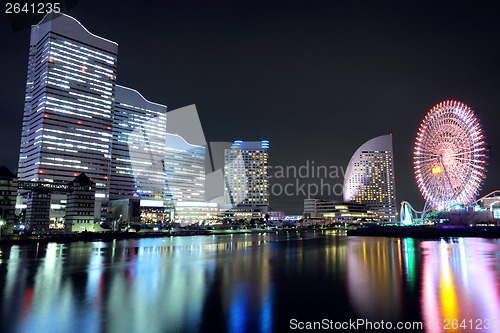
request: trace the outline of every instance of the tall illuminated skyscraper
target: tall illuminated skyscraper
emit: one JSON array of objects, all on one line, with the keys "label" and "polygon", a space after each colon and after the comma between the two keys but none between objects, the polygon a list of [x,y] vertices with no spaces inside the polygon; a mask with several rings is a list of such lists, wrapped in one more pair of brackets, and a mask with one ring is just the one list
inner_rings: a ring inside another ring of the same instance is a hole
[{"label": "tall illuminated skyscraper", "polygon": [[161,208],[166,198],[165,186],[166,182],[164,161],[165,154],[166,116],[167,106],[147,101],[138,91],[125,87],[116,85],[114,108],[111,171],[109,177],[109,185],[110,199],[141,199],[142,207],[151,204]]},{"label": "tall illuminated skyscraper", "polygon": [[205,201],[205,157],[206,147],[195,145],[189,143],[182,137],[176,134],[166,134],[165,159],[165,171],[167,179],[167,191],[176,205],[180,202],[201,202]]},{"label": "tall illuminated skyscraper", "polygon": [[267,208],[269,201],[268,161],[269,141],[239,141],[235,141],[230,149],[225,150],[224,178],[225,186],[225,200],[227,204],[240,207]]},{"label": "tall illuminated skyscraper", "polygon": [[343,197],[345,202],[356,202],[364,204],[378,213],[381,221],[396,222],[396,204],[395,185],[393,156],[392,135],[384,135],[372,139],[363,144],[354,154],[351,159],[346,170],[343,188]]},{"label": "tall illuminated skyscraper", "polygon": [[19,164],[19,179],[50,182],[71,181],[82,171],[96,183],[96,194],[102,197],[106,196],[111,153],[113,97],[114,99],[118,47],[116,43],[97,36],[91,33],[72,17],[63,14],[59,15],[48,15],[37,25],[32,27],[31,37]]}]

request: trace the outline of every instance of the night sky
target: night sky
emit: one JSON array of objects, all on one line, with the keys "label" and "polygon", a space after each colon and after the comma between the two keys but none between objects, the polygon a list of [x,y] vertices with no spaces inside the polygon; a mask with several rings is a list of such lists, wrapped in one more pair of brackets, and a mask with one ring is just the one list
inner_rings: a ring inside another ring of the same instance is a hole
[{"label": "night sky", "polygon": [[[81,22],[89,31],[119,44],[117,83],[139,90],[149,100],[167,105],[170,111],[193,103],[197,106],[207,141],[270,140],[270,165],[304,165],[308,159],[318,165],[346,166],[352,154],[363,142],[380,135],[393,133],[397,200],[409,200],[417,209],[424,204],[413,176],[413,146],[419,125],[428,110],[442,100],[456,99],[470,106],[482,122],[491,150],[488,173],[481,194],[500,188],[500,132],[496,130],[500,119],[498,96],[500,89],[500,7],[484,2],[388,1],[192,1],[136,2],[86,0],[77,2],[67,13]],[[29,30],[14,32],[6,14],[2,14],[0,26],[1,50],[1,114],[0,131],[2,146],[0,161],[14,172],[17,168],[29,44]],[[303,213],[303,196],[271,197],[271,208],[291,214]],[[330,183],[341,183],[343,179],[333,179]],[[306,181],[319,184],[319,179]]]}]

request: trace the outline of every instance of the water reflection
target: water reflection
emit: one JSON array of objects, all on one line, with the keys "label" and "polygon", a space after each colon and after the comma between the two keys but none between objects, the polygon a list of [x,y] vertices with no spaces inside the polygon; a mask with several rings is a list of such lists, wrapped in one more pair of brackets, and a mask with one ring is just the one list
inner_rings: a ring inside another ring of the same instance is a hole
[{"label": "water reflection", "polygon": [[[456,318],[460,324],[465,319],[466,332],[476,331],[476,325],[483,321],[496,319],[498,324],[500,311],[500,294],[499,273],[496,266],[499,259],[499,248],[498,241],[495,243],[487,240],[474,238],[467,239],[460,238],[449,241],[442,240],[438,242],[432,241],[422,242],[421,246],[424,251],[422,290],[422,311],[427,327],[427,332],[441,332],[463,330],[459,325],[456,330],[449,324],[449,329],[444,329],[443,324]],[[486,331],[500,332],[499,327]],[[477,329],[482,331],[486,328],[480,324]]]},{"label": "water reflection", "polygon": [[[145,239],[105,243],[101,242],[64,244],[51,243],[34,247],[13,246],[6,252],[2,253],[2,263],[6,263],[6,273],[3,277],[2,331],[31,332],[174,332],[183,331],[198,332],[205,312],[211,313],[211,304],[207,304],[208,290],[215,284],[219,286],[220,294],[218,303],[222,305],[222,315],[228,319],[227,330],[240,332],[255,324],[261,332],[272,331],[273,285],[270,281],[269,258],[269,235],[231,236],[217,237],[186,237],[158,239]],[[214,276],[217,270],[217,282]]]},{"label": "water reflection", "polygon": [[445,318],[478,319],[500,319],[499,256],[500,244],[499,240],[465,239],[419,241],[412,239],[347,237],[339,232],[293,232],[266,234],[180,237],[85,243],[59,244],[54,243],[0,248],[0,292],[2,296],[1,332],[192,332],[207,331],[230,332],[272,332],[289,330],[289,319],[318,320],[325,318],[340,320],[363,318],[375,320],[423,320],[427,326]]},{"label": "water reflection", "polygon": [[[349,300],[358,317],[376,320],[382,319],[395,321],[400,320],[417,319],[423,321],[426,332],[475,331],[476,324],[487,319],[499,322],[500,306],[500,289],[498,264],[500,259],[500,241],[474,238],[465,238],[422,241],[411,239],[371,238],[350,237],[348,241],[347,283],[349,292]],[[465,319],[468,329],[458,326],[454,331],[451,322],[455,318],[459,324]],[[500,327],[490,328],[487,332],[500,332]],[[420,300],[418,308],[411,304],[414,299]],[[445,329],[446,319],[451,321]],[[474,323],[472,330],[470,320]],[[485,323],[481,325],[483,332]]]},{"label": "water reflection", "polygon": [[387,320],[396,320],[401,317],[403,294],[403,260],[402,255],[403,249],[400,239],[351,237],[348,241],[347,281],[351,304],[361,318],[366,318],[372,320],[382,319]]}]

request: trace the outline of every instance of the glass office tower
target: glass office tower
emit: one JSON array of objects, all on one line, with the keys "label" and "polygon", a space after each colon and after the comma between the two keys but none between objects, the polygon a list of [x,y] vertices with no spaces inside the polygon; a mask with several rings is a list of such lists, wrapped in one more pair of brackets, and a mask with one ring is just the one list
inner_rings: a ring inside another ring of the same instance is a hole
[{"label": "glass office tower", "polygon": [[64,14],[56,15],[49,14],[37,25],[32,27],[31,34],[25,102],[19,164],[19,180],[26,180],[52,182],[71,181],[80,173],[84,173],[96,183],[96,195],[105,197],[106,193],[111,154],[113,100],[115,87],[118,44],[92,34],[73,18]]},{"label": "glass office tower", "polygon": [[145,200],[162,201],[166,198],[165,187],[166,180],[164,162],[165,154],[166,115],[167,106],[147,101],[138,91],[129,88],[117,85],[115,96],[113,124],[112,157],[109,184],[110,199],[141,199],[144,205]]},{"label": "glass office tower", "polygon": [[166,137],[165,158],[165,169],[167,180],[167,190],[176,205],[180,202],[201,202],[205,201],[205,159],[206,147],[195,145],[189,143],[182,137],[177,134],[173,134],[167,133]]}]

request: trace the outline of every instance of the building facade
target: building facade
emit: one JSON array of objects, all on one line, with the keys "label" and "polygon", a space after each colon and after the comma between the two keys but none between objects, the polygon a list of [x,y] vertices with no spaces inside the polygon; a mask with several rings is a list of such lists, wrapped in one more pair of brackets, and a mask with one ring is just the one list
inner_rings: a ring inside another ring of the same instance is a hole
[{"label": "building facade", "polygon": [[198,224],[204,223],[208,224],[218,222],[218,216],[221,210],[219,204],[215,203],[203,202],[178,202],[175,206],[175,222],[180,224],[182,226],[199,223]]},{"label": "building facade", "polygon": [[184,138],[176,134],[167,133],[165,139],[166,143],[165,148],[165,171],[167,179],[167,190],[168,196],[172,198],[174,204],[181,202],[201,202],[205,201],[205,156],[206,148],[201,146],[188,143]]},{"label": "building facade", "polygon": [[186,139],[177,134],[167,133],[165,139],[165,172],[167,180],[166,189],[167,196],[174,208],[173,214],[171,214],[170,219],[183,225],[195,223],[200,223],[207,220],[212,220],[217,214],[217,209],[215,206],[205,203],[205,161],[206,149],[204,146],[192,144],[186,141]]},{"label": "building facade", "polygon": [[350,160],[346,170],[343,188],[343,198],[345,202],[355,202],[363,204],[377,212],[382,222],[397,223],[396,210],[396,204],[395,183],[392,140],[392,135],[385,135],[374,138],[368,141],[358,148]]},{"label": "building facade", "polygon": [[66,231],[98,231],[97,228],[94,216],[95,194],[95,183],[91,180],[83,173],[76,177],[70,184],[70,190],[67,196],[67,200],[65,216],[65,227]]},{"label": "building facade", "polygon": [[15,209],[18,186],[18,180],[16,176],[5,166],[0,166],[0,208],[1,212],[0,221],[0,228],[2,229],[2,233],[5,234],[7,230],[9,233],[12,232],[14,225],[16,222],[16,214]]},{"label": "building facade", "polygon": [[[128,200],[135,205],[138,199],[142,207],[150,207],[163,218],[163,208],[169,199],[166,191],[165,158],[166,106],[148,101],[135,90],[116,85],[118,44],[88,32],[75,18],[62,14],[50,14],[32,28],[19,165],[19,180],[50,184],[63,184],[72,182],[78,175],[85,173],[95,186],[94,211],[91,215],[97,221],[105,221],[108,200]],[[53,195],[52,189],[46,193],[36,184],[36,191],[22,190],[26,205],[28,221],[44,230],[49,218],[46,207],[55,204],[69,210],[61,213],[74,223],[75,218],[70,210],[74,208],[64,204],[67,200],[66,194]]]},{"label": "building facade", "polygon": [[117,85],[115,94],[113,120],[112,154],[109,178],[109,200],[134,199],[140,199],[145,207],[152,201],[158,202],[155,206],[163,206],[167,196],[165,189],[166,180],[165,175],[165,158],[166,106],[148,101],[138,92],[132,89]]},{"label": "building facade", "polygon": [[[62,14],[47,14],[39,24],[32,27],[31,32],[23,122],[18,169],[19,180],[50,184],[68,183],[80,174],[85,173],[95,184],[96,196],[99,202],[95,206],[94,216],[100,219],[102,211],[101,207],[108,195],[108,180],[111,154],[113,103],[117,66],[117,43],[102,38],[91,33],[72,17]],[[50,193],[23,191],[24,200],[27,204],[26,218],[28,223],[39,226],[43,231],[48,221],[47,209],[42,209],[50,198]]]},{"label": "building facade", "polygon": [[377,222],[381,221],[378,215],[373,209],[369,209],[366,205],[354,202],[338,202],[328,199],[313,198],[309,199],[304,199],[304,211],[303,216],[307,219],[321,219],[327,223],[345,222],[350,223]]},{"label": "building facade", "polygon": [[112,114],[118,47],[116,43],[91,34],[75,18],[62,14],[60,15],[48,15],[37,25],[32,27],[31,34],[23,123],[18,172],[20,180],[42,181],[47,182],[71,181],[78,174],[84,172],[95,181],[97,193],[106,194],[108,170],[111,154]]},{"label": "building facade", "polygon": [[224,190],[225,202],[236,207],[241,207],[256,208],[267,211],[269,200],[268,162],[269,141],[238,141],[233,143],[230,149],[225,149],[224,166]]}]

